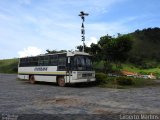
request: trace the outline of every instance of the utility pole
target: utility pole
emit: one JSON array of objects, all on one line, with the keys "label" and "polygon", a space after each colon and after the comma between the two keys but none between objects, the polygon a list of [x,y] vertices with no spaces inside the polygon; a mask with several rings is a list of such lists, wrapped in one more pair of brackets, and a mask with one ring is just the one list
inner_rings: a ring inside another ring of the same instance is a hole
[{"label": "utility pole", "polygon": [[86,16],[90,15],[88,13],[84,13],[82,10],[79,15],[81,18],[82,19],[81,32],[83,44],[83,51],[84,53],[84,49],[85,43],[84,44],[85,38],[85,27],[84,26],[85,16]]}]

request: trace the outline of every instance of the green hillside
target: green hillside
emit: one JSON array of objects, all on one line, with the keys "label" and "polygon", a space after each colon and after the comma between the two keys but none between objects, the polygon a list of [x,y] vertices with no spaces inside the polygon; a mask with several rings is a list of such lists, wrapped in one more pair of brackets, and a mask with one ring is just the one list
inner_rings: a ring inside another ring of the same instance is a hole
[{"label": "green hillside", "polygon": [[149,29],[137,30],[135,32],[128,34],[132,36],[133,42],[132,50],[130,52],[130,56],[129,61],[134,64],[143,68],[152,68],[157,66],[157,65],[160,61],[160,28],[147,28]]},{"label": "green hillside", "polygon": [[0,60],[0,73],[17,73],[18,59],[14,58],[16,59],[10,59]]}]

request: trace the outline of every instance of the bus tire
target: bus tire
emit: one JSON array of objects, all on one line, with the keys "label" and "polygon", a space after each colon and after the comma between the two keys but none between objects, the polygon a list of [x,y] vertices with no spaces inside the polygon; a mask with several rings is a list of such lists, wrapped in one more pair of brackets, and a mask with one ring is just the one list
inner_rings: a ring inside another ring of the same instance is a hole
[{"label": "bus tire", "polygon": [[66,84],[65,81],[64,77],[58,77],[57,82],[60,87],[65,87]]},{"label": "bus tire", "polygon": [[35,75],[30,75],[29,77],[29,81],[31,84],[35,84],[36,82],[34,76]]}]

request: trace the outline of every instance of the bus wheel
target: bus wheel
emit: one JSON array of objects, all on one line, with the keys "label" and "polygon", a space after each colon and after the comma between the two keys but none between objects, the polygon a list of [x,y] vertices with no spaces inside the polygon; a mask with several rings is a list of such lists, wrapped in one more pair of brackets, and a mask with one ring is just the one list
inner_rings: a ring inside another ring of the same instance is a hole
[{"label": "bus wheel", "polygon": [[35,82],[34,75],[32,75],[29,77],[29,81],[31,84],[35,84],[36,80]]},{"label": "bus wheel", "polygon": [[60,87],[64,87],[65,85],[65,81],[64,77],[58,77],[58,78],[57,82]]}]

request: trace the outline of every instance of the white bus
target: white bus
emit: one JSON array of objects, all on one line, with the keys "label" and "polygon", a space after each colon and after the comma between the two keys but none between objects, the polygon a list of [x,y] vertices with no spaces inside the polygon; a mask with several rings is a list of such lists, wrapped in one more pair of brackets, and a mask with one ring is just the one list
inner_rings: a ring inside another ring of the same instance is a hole
[{"label": "white bus", "polygon": [[27,57],[21,58],[19,59],[18,72],[18,78],[23,79],[27,79],[33,84],[37,81],[55,82],[58,83],[59,86],[65,86],[67,82],[68,83],[73,83],[88,82],[95,81],[95,71],[93,71],[91,57],[88,53],[80,52],[66,52],[66,53],[46,54],[33,57]]}]

